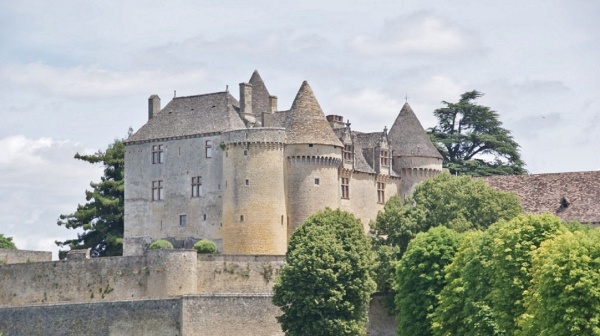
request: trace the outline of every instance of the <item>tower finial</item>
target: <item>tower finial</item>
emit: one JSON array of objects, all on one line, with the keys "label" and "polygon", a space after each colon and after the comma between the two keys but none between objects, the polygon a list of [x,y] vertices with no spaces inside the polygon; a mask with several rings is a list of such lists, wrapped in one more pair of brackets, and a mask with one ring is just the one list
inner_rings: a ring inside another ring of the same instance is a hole
[{"label": "tower finial", "polygon": [[405,96],[405,102],[407,103],[409,98],[407,94]]},{"label": "tower finial", "polygon": [[174,98],[176,98],[176,90],[174,90]]},{"label": "tower finial", "polygon": [[351,123],[350,124],[349,119],[347,119],[346,126],[348,129],[350,127]]}]

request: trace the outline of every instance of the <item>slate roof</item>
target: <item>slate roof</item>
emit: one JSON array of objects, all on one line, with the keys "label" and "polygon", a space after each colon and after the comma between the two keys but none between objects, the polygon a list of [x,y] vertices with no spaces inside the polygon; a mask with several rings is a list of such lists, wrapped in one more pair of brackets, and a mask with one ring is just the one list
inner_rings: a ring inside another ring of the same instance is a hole
[{"label": "slate roof", "polygon": [[415,156],[424,157],[443,158],[436,148],[435,148],[409,104],[405,103],[398,115],[388,134],[390,144],[394,151],[394,155],[401,156]]},{"label": "slate roof", "polygon": [[271,108],[270,103],[270,95],[261,77],[257,70],[255,70],[250,78],[249,82],[252,86],[252,113],[260,120],[262,113],[270,112]]},{"label": "slate roof", "polygon": [[246,128],[243,122],[238,115],[239,105],[238,101],[228,92],[218,92],[216,93],[183,97],[177,97],[172,100],[157,114],[151,119],[134,134],[125,141],[128,143],[194,135],[208,133],[221,132],[235,129]]},{"label": "slate roof", "polygon": [[[600,171],[589,171],[587,172],[572,172],[541,174],[487,177],[483,179],[491,186],[500,190],[513,192],[520,196],[522,204],[526,212],[537,214],[548,212],[554,214],[567,221],[576,220],[586,223],[600,223]],[[562,201],[564,196],[566,202]]]},{"label": "slate roof", "polygon": [[311,88],[308,83],[304,81],[297,94],[290,110],[290,114],[288,118],[285,126],[287,130],[287,144],[308,144],[313,143],[338,146],[339,147],[344,147],[336,136],[328,122]]}]

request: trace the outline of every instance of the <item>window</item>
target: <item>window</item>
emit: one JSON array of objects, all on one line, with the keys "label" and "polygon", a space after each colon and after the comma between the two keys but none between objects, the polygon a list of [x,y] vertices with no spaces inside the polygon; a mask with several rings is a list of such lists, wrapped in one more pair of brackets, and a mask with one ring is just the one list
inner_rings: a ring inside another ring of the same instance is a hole
[{"label": "window", "polygon": [[389,165],[389,161],[388,152],[387,150],[381,150],[380,154],[381,162],[381,166],[386,167],[390,166]]},{"label": "window", "polygon": [[205,150],[206,158],[211,158],[212,156],[212,140],[206,140],[205,145]]},{"label": "window", "polygon": [[341,178],[341,198],[344,199],[349,199],[349,178]]},{"label": "window", "polygon": [[244,215],[240,215],[240,222],[244,222]]},{"label": "window", "polygon": [[385,183],[377,182],[377,189],[378,203],[380,204],[384,204],[385,202]]},{"label": "window", "polygon": [[207,217],[207,216],[205,213],[203,216],[203,220],[206,221]]},{"label": "window", "polygon": [[191,197],[199,197],[200,195],[200,188],[202,184],[202,177],[200,176],[196,176],[198,177],[192,177],[191,188],[192,188],[191,193]]},{"label": "window", "polygon": [[180,215],[179,222],[180,226],[186,226],[187,224],[187,215]]},{"label": "window", "polygon": [[161,164],[164,162],[164,158],[163,145],[153,145],[152,148],[152,164]]},{"label": "window", "polygon": [[320,185],[320,179],[319,178],[315,178],[314,182],[315,180],[315,185]]},{"label": "window", "polygon": [[243,154],[244,152],[244,156],[247,156],[248,154],[248,150],[244,150]]},{"label": "window", "polygon": [[353,154],[352,145],[344,145],[343,153],[343,157],[344,161],[351,162],[353,161]]},{"label": "window", "polygon": [[163,189],[162,180],[158,180],[156,181],[152,181],[152,200],[154,201],[158,201],[164,199],[164,193]]}]

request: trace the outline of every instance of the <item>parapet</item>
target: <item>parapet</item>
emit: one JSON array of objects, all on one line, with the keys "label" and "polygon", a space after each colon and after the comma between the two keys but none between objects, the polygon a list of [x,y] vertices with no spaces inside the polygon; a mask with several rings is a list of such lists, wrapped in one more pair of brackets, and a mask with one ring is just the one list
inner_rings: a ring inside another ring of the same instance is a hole
[{"label": "parapet", "polygon": [[17,264],[22,263],[41,262],[52,261],[52,252],[40,251],[21,250],[5,249],[0,249],[0,265],[5,264]]},{"label": "parapet", "polygon": [[268,128],[258,128],[242,129],[224,132],[222,134],[221,139],[225,145],[232,144],[241,144],[264,143],[272,143],[285,144],[286,138],[286,132],[284,128]]}]

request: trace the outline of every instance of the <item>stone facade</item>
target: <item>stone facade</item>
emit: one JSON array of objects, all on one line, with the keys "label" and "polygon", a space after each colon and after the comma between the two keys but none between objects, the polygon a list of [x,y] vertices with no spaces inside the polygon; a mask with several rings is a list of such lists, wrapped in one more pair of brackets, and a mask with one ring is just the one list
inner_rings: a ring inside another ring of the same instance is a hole
[{"label": "stone facade", "polygon": [[354,213],[363,223],[366,233],[369,221],[374,219],[386,200],[395,195],[408,196],[419,182],[440,172],[442,157],[434,148],[409,105],[405,104],[389,132],[362,133],[355,131],[339,116],[325,116],[308,83],[303,82],[290,110],[277,111],[277,98],[270,95],[258,72],[254,72],[249,83],[240,83],[240,102],[227,92],[175,98],[160,110],[160,99],[155,94],[149,98],[148,122],[126,141],[125,166],[125,222],[124,255],[142,255],[151,242],[158,239],[168,239],[178,248],[190,248],[199,239],[209,239],[216,243],[220,252],[227,254],[285,254],[288,237],[308,216],[327,207],[338,208]]}]

